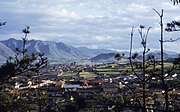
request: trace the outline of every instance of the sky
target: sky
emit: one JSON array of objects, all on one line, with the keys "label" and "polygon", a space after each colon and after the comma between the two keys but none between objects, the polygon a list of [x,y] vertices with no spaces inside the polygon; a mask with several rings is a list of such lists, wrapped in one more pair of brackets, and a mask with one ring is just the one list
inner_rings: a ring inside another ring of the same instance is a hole
[{"label": "sky", "polygon": [[[171,0],[109,0],[1,0],[0,3],[0,22],[7,21],[6,25],[0,27],[0,40],[5,40],[11,38],[21,39],[23,36],[22,31],[26,26],[30,26],[30,30],[31,32],[28,38],[30,39],[45,40],[59,42],[63,42],[66,44],[78,47],[100,48],[109,49],[120,51],[128,50],[130,42],[130,35],[132,27],[136,28],[135,29],[133,41],[133,46],[134,50],[141,51],[142,49],[140,38],[138,31],[140,24],[145,26],[144,32],[151,26],[148,37],[147,42],[147,46],[152,50],[160,49],[160,34],[159,17],[153,9],[156,9],[159,13],[163,8],[164,12],[163,22],[165,26],[169,22],[173,20],[180,20],[180,5],[176,5],[174,6]],[[180,52],[180,40],[172,43],[164,43],[164,49],[172,51]],[[167,32],[164,32],[164,40],[167,40],[171,38],[178,38],[180,32],[175,32],[171,33]]]}]

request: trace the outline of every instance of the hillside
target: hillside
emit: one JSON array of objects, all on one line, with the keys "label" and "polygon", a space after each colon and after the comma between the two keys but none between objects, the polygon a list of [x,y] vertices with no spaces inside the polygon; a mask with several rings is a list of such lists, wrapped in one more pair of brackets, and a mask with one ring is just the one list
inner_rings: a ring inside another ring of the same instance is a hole
[{"label": "hillside", "polygon": [[[90,59],[93,63],[108,63],[117,61],[114,57],[116,53],[104,53],[100,54]],[[170,51],[164,51],[164,60],[167,61],[172,61],[173,59],[178,57],[179,55],[178,53]],[[157,60],[161,60],[161,55],[160,51],[154,51],[147,53],[146,57],[151,56],[153,55],[156,59]],[[125,54],[125,57],[128,57],[129,56],[128,52],[121,52],[118,54]],[[142,60],[142,56],[141,52],[140,52],[137,58],[138,60]],[[120,61],[124,61],[126,60],[122,60]]]},{"label": "hillside", "polygon": [[104,53],[100,54],[90,59],[93,63],[108,63],[116,61],[114,57],[116,53]]},{"label": "hillside", "polygon": [[9,48],[7,46],[0,42],[0,62],[2,63],[6,61],[6,58],[7,60],[10,56],[14,56],[15,53]]},{"label": "hillside", "polygon": [[[37,52],[41,52],[45,53],[45,57],[46,55],[50,61],[61,61],[59,62],[71,61],[83,59],[89,59],[93,57],[102,53],[105,53],[114,52],[114,51],[103,49],[91,49],[84,47],[75,47],[68,45],[65,44],[61,42],[48,41],[34,40],[28,40],[26,46],[28,50],[28,53]],[[0,59],[3,60],[7,59],[10,55],[14,54],[16,48],[21,48],[22,46],[22,41],[11,38],[11,39],[0,41],[1,42],[1,46],[3,46],[4,47],[0,47]],[[9,50],[5,50],[6,52],[5,54],[4,51],[4,49],[8,49]]]}]

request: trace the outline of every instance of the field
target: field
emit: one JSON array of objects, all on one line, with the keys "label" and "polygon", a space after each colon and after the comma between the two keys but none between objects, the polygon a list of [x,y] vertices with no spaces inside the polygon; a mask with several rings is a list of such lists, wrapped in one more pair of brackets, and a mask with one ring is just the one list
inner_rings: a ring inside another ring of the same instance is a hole
[{"label": "field", "polygon": [[[126,73],[131,73],[132,70],[130,64],[128,63],[122,63],[118,64],[106,64],[97,66],[92,69],[92,71],[84,71],[79,73],[79,74],[76,72],[66,72],[61,76],[78,76],[82,77],[86,79],[89,78],[93,78],[98,76],[99,75],[116,75]],[[169,70],[172,66],[174,64],[170,63],[164,63],[164,65],[165,71]],[[162,66],[158,65],[157,64],[156,69],[159,73],[161,68],[161,67]],[[143,69],[141,68],[136,69],[135,65],[134,67],[136,70],[136,71],[140,71]],[[179,73],[180,71],[180,70],[175,70],[172,72],[177,73]],[[152,70],[152,67],[150,67],[146,69],[147,71]]]}]

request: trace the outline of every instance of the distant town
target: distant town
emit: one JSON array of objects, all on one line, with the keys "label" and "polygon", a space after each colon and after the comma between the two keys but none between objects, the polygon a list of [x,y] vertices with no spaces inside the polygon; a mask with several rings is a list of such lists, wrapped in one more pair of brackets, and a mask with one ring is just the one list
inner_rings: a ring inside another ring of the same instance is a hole
[{"label": "distant town", "polygon": [[[38,87],[39,92],[45,92],[39,97],[44,97],[47,93],[48,109],[55,110],[59,105],[63,109],[65,109],[67,101],[71,102],[72,104],[79,101],[80,104],[77,106],[83,106],[84,110],[91,110],[95,109],[97,111],[111,111],[115,109],[129,111],[136,110],[136,107],[133,107],[134,103],[133,99],[126,101],[124,97],[128,97],[129,93],[131,93],[131,89],[127,87],[135,87],[137,90],[139,85],[137,81],[139,79],[134,74],[130,72],[131,70],[130,63],[126,62],[119,62],[111,63],[95,65],[89,64],[91,65],[76,65],[76,63],[72,63],[69,65],[49,65],[48,67],[44,68],[37,74],[28,79],[26,76],[21,76],[13,77],[11,83],[17,91],[24,94],[19,95],[27,99],[30,94],[35,94],[38,92],[37,89]],[[163,99],[161,86],[156,85],[152,83],[158,83],[160,80],[154,76],[151,80],[151,86],[147,87],[148,91],[151,91],[151,94],[157,98],[150,97],[147,103],[149,110],[153,110],[154,105],[156,105],[161,101],[162,97]],[[170,102],[179,101],[180,97],[179,85],[175,85],[174,89],[169,91],[169,95],[174,97],[176,99],[171,99]],[[175,74],[171,76],[168,76],[167,80],[172,82],[180,78],[179,74],[180,72],[178,69]],[[135,66],[139,69],[139,73],[141,71],[141,67]],[[170,63],[166,63],[166,66],[169,66]],[[150,76],[147,72],[146,77]],[[124,103],[129,104],[125,106]],[[27,93],[26,91],[32,91]],[[179,108],[178,106],[173,108]],[[131,109],[128,108],[131,107]]]}]

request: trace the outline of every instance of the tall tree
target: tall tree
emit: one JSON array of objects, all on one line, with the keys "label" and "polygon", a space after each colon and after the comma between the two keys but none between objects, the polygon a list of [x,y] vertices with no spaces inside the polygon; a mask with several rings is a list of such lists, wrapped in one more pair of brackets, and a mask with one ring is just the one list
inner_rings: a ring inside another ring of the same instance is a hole
[{"label": "tall tree", "polygon": [[163,45],[164,41],[163,36],[164,27],[163,26],[163,10],[160,12],[162,13],[160,13],[154,9],[153,9],[158,15],[160,18],[160,39],[161,53],[161,73],[160,77],[162,82],[162,86],[165,94],[164,96],[165,100],[165,111],[168,112],[169,110],[169,101],[168,98],[169,100],[168,95],[168,86],[165,81],[164,66],[164,58],[163,49],[164,51]]},{"label": "tall tree", "polygon": [[[24,33],[24,37],[22,39],[23,43],[22,48],[16,48],[16,52],[15,57],[10,57],[0,68],[0,88],[1,92],[0,99],[1,99],[0,104],[0,109],[5,112],[10,111],[14,111],[14,109],[16,110],[17,108],[24,107],[25,105],[25,104],[21,102],[24,102],[23,99],[19,98],[21,96],[18,96],[11,93],[16,89],[13,87],[8,87],[9,83],[5,83],[8,82],[13,78],[11,77],[17,77],[20,75],[25,76],[27,74],[31,74],[35,73],[37,74],[40,69],[46,66],[47,66],[47,59],[44,55],[43,53],[35,53],[29,54],[28,55],[26,46],[27,38],[28,34],[30,33],[29,29],[31,28],[27,26],[26,28],[21,31]],[[24,104],[24,105],[19,105],[20,107],[17,106],[18,102]],[[5,96],[3,95],[7,93],[9,92],[9,94]],[[8,97],[9,101],[5,99],[7,99]],[[28,108],[27,105],[26,108]],[[12,108],[9,108],[10,107]]]},{"label": "tall tree", "polygon": [[1,73],[0,77],[0,81],[2,82],[7,81],[12,77],[23,74],[24,73],[33,71],[37,71],[41,68],[45,67],[47,64],[47,59],[44,55],[44,53],[36,53],[28,54],[27,51],[26,47],[27,37],[30,32],[29,30],[30,28],[28,25],[26,28],[21,31],[24,33],[24,37],[22,39],[23,42],[22,49],[20,48],[16,48],[16,53],[15,57],[11,57],[7,60],[5,64],[3,64],[0,68],[0,73]]},{"label": "tall tree", "polygon": [[[135,31],[133,27],[131,33],[130,48],[130,52],[129,57],[125,57],[123,53],[123,55],[117,54],[115,56],[116,59],[127,58],[128,60],[129,58],[130,64],[132,71],[131,73],[137,78],[130,83],[126,84],[125,84],[122,82],[129,89],[130,89],[133,101],[133,102],[137,102],[134,104],[136,105],[136,109],[138,109],[138,108],[142,111],[146,112],[148,108],[147,105],[147,101],[150,95],[149,92],[150,92],[147,87],[149,80],[151,80],[156,74],[154,73],[156,64],[155,61],[155,57],[151,56],[147,59],[147,57],[146,55],[150,50],[147,45],[147,41],[149,30],[150,32],[151,27],[148,27],[146,30],[145,26],[141,25],[140,26],[138,29],[139,34],[140,36],[142,48],[142,59],[137,59],[139,55],[136,51],[133,55],[132,53],[133,47],[133,43],[134,31]],[[151,72],[146,69],[152,68]],[[131,84],[132,82],[132,86]],[[138,66],[135,66],[136,65]],[[135,85],[137,86],[134,86]],[[137,106],[138,105],[140,106]]]},{"label": "tall tree", "polygon": [[[149,27],[146,31],[146,32],[145,34],[143,30],[146,28],[142,25],[141,24],[138,30],[138,31],[140,35],[141,40],[141,44],[143,48],[142,55],[142,61],[140,63],[140,68],[142,71],[142,75],[140,71],[139,73],[139,70],[135,70],[134,65],[132,64],[137,63],[139,63],[132,60],[135,60],[138,56],[138,54],[136,53],[132,55],[132,53],[133,37],[134,33],[133,28],[131,33],[130,50],[130,56],[129,58],[132,70],[134,74],[138,79],[140,81],[138,81],[141,86],[138,88],[142,88],[142,91],[138,91],[143,94],[141,95],[143,96],[139,96],[142,98],[142,111],[147,111],[147,102],[146,104],[148,95],[147,92],[148,94],[147,87],[148,81],[154,76],[150,74],[152,73],[148,73],[146,69],[152,65],[155,66],[155,64],[149,64],[148,66],[148,63],[146,59],[146,55],[150,50],[147,46],[147,40],[149,31],[151,27]],[[149,74],[148,76],[146,75]]]},{"label": "tall tree", "polygon": [[[171,83],[169,84],[167,80],[167,77],[169,77],[173,71],[173,70],[177,68],[177,66],[179,63],[179,58],[175,59],[171,68],[170,66],[170,69],[165,69],[164,64],[164,50],[163,46],[165,42],[173,42],[179,40],[180,38],[174,39],[164,40],[163,31],[164,31],[163,20],[163,10],[160,12],[162,13],[160,13],[154,9],[154,10],[158,15],[160,18],[160,38],[161,54],[161,73],[160,77],[162,85],[162,91],[163,89],[162,93],[164,94],[165,106],[165,112],[169,112],[170,110],[170,101],[169,103],[170,96],[169,98],[170,86],[173,84]],[[180,22],[176,21],[172,21],[171,23],[167,23],[167,27],[165,29],[166,31],[171,32],[176,31],[180,31]]]}]

